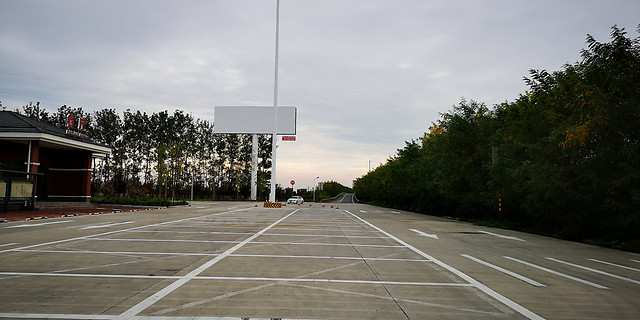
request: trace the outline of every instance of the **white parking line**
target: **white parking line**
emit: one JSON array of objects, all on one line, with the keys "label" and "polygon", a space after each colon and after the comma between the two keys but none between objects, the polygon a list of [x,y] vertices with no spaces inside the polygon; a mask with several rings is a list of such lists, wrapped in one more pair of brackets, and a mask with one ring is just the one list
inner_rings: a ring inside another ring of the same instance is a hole
[{"label": "white parking line", "polygon": [[74,220],[66,220],[62,221],[58,221],[39,223],[27,223],[19,225],[13,226],[5,227],[5,229],[17,228],[32,227],[36,227],[41,226],[54,224],[65,223],[73,221]]},{"label": "white parking line", "polygon": [[[319,256],[297,255],[272,255],[250,254],[232,254],[228,257],[241,257],[264,258],[282,258],[305,259],[317,259],[340,260],[356,260],[379,261],[391,261],[414,262],[430,262],[429,260],[423,259],[397,258],[362,257],[358,256],[351,257],[347,256]],[[180,256],[216,256],[219,254],[205,253],[173,252],[124,251],[105,251],[83,250],[27,250],[15,250],[21,252],[59,253],[66,254],[103,254],[126,255],[157,255]]]},{"label": "white parking line", "polygon": [[503,268],[484,261],[476,258],[472,256],[464,254],[460,255],[464,257],[494,269],[504,273],[515,278],[523,281],[532,285],[536,287],[546,287],[546,285],[540,283],[534,280],[528,278],[516,273]]},{"label": "white parking line", "polygon": [[134,221],[129,221],[125,222],[115,223],[99,225],[89,226],[82,228],[78,229],[80,230],[95,229],[101,228],[104,228],[121,225],[134,223]]},{"label": "white parking line", "polygon": [[278,236],[299,237],[313,237],[334,238],[343,238],[366,239],[388,239],[387,237],[381,236],[354,236],[346,235],[348,236],[342,235],[327,235],[305,234],[283,234],[269,233],[265,233],[264,236]]},{"label": "white parking line", "polygon": [[201,240],[179,239],[148,239],[126,238],[101,238],[92,237],[84,240],[107,241],[114,241],[137,242],[171,242],[194,243],[240,243],[240,241],[216,240]]},{"label": "white parking line", "polygon": [[164,233],[185,234],[201,234],[222,235],[243,235],[254,234],[251,232],[222,232],[194,231],[178,231],[158,230],[136,230],[130,232],[135,233]]},{"label": "white parking line", "polygon": [[0,247],[10,246],[20,244],[18,243],[8,243],[4,244],[0,244]]},{"label": "white parking line", "polygon": [[379,245],[359,244],[355,244],[349,243],[345,244],[331,243],[314,243],[308,242],[310,243],[304,242],[272,242],[260,241],[256,241],[251,244],[259,244],[282,245],[306,245],[329,246],[338,246],[359,247],[363,247],[386,248],[401,248],[404,246],[394,245]]},{"label": "white parking line", "polygon": [[105,319],[103,320],[113,319],[113,316],[107,315],[96,315],[74,314],[51,314],[29,313],[0,313],[0,317],[4,318],[21,319],[63,319],[84,320],[88,320],[93,319],[100,320]]},{"label": "white parking line", "polygon": [[32,250],[28,249],[20,250],[14,250],[20,252],[29,252],[52,253],[75,254],[102,254],[125,255],[153,255],[186,256],[217,256],[217,254],[203,253],[195,253],[173,252],[167,252],[127,251],[105,251],[83,250]]},{"label": "white parking line", "polygon": [[201,276],[196,278],[199,280],[224,280],[247,281],[262,281],[285,282],[304,282],[327,283],[359,284],[390,285],[424,286],[460,287],[473,287],[473,284],[465,283],[443,282],[445,283],[427,282],[413,282],[391,281],[363,280],[334,279],[314,278],[287,278],[253,277],[233,277],[211,276]]},{"label": "white parking line", "polygon": [[[81,240],[91,239],[92,237],[96,237],[120,233],[152,227],[162,226],[164,225],[181,222],[192,220],[201,217],[195,217],[193,218],[188,218],[147,225],[125,229],[112,231],[86,236],[77,237],[47,242],[31,245],[23,247],[3,250],[0,250],[0,254],[2,253],[32,248],[49,245],[57,244],[74,241]],[[238,209],[240,210],[229,211],[213,214],[209,215],[209,216],[225,214],[241,211],[245,211],[248,209]],[[64,222],[69,222],[74,220],[67,220]]]},{"label": "white parking line", "polygon": [[622,265],[612,263],[595,259],[588,259],[588,260],[604,264],[621,268],[638,272],[640,272],[640,269],[638,269]]},{"label": "white parking line", "polygon": [[576,264],[571,263],[561,260],[547,257],[546,259],[571,266],[585,270],[603,275],[615,278],[621,280],[626,281],[637,284],[640,284],[640,281],[621,276],[603,271]]},{"label": "white parking line", "polygon": [[129,319],[138,314],[179,288],[204,271],[226,257],[247,244],[282,221],[283,221],[298,211],[296,210],[277,221],[257,232],[240,243],[239,243],[212,259],[208,261],[199,267],[152,295],[146,299],[127,310],[115,319]]},{"label": "white parking line", "polygon": [[500,317],[505,314],[495,312],[491,312],[485,311],[446,305],[433,303],[422,301],[408,299],[396,298],[389,296],[382,296],[378,295],[352,291],[327,288],[317,286],[313,286],[301,284],[285,283],[283,284],[294,287],[311,289],[315,290],[319,290],[336,293],[352,295],[374,299],[378,299],[423,305],[433,307],[452,310],[459,311],[468,312],[476,314],[481,314],[493,317]]},{"label": "white parking line", "polygon": [[549,273],[562,277],[575,281],[600,289],[609,289],[609,288],[592,282],[575,277],[556,271],[531,263],[515,258],[504,256],[504,258],[530,266]]},{"label": "white parking line", "polygon": [[178,279],[183,278],[180,276],[166,276],[144,275],[137,275],[129,274],[131,275],[121,274],[99,274],[77,273],[66,273],[44,272],[0,272],[0,275],[11,276],[35,276],[58,277],[68,277],[91,278],[113,278],[136,279]]},{"label": "white parking line", "polygon": [[[85,240],[108,241],[115,241],[138,242],[170,242],[193,243],[240,243],[239,241],[221,240],[201,240],[179,239],[148,239],[126,238],[88,238]],[[254,241],[250,244],[286,245],[305,245],[328,246],[338,246],[361,247],[391,248],[400,248],[404,246],[392,245],[378,245],[360,244],[328,243],[295,242],[278,242],[258,241]]]},{"label": "white parking line", "polygon": [[343,210],[348,214],[384,234],[411,250],[436,264],[461,278],[470,283],[474,287],[482,291],[486,294],[499,301],[510,308],[530,319],[545,319],[527,309],[515,302],[503,296],[471,277],[451,266],[446,264],[435,258],[412,246],[396,237],[374,225],[352,213],[346,210]]},{"label": "white parking line", "polygon": [[[94,320],[92,319],[101,320],[111,320],[116,318],[112,315],[97,315],[75,314],[57,314],[35,313],[0,313],[0,318],[25,319],[51,319]],[[194,316],[182,317],[178,316],[172,317],[142,315],[144,316],[134,316],[129,320],[270,320],[266,318],[254,318],[238,317]],[[279,320],[302,320],[304,319],[276,318]]]}]

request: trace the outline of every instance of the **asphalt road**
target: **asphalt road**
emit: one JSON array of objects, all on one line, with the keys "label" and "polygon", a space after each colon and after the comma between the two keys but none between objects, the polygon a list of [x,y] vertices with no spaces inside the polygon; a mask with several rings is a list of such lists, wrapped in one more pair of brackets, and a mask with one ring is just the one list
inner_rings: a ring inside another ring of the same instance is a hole
[{"label": "asphalt road", "polygon": [[480,227],[455,221],[365,205],[342,203],[327,205],[316,204],[269,209],[249,203],[198,202],[191,206],[159,210],[6,223],[0,226],[0,318],[25,319],[254,319],[258,318],[307,319],[640,319],[640,255],[503,230]]}]

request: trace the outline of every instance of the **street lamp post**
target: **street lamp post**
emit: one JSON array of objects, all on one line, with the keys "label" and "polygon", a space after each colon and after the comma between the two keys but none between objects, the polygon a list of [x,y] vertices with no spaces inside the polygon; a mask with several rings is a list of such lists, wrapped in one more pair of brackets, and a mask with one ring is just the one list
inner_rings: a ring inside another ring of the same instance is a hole
[{"label": "street lamp post", "polygon": [[269,202],[276,202],[276,151],[277,146],[278,108],[278,63],[279,41],[279,16],[280,2],[281,1],[277,0],[276,5],[276,10],[275,53],[274,97],[274,118],[273,122],[274,124],[272,138],[272,167],[271,188],[269,198]]},{"label": "street lamp post", "polygon": [[313,202],[315,203],[316,198],[316,194],[317,184],[316,182],[319,177],[318,175],[314,180],[314,187]]}]

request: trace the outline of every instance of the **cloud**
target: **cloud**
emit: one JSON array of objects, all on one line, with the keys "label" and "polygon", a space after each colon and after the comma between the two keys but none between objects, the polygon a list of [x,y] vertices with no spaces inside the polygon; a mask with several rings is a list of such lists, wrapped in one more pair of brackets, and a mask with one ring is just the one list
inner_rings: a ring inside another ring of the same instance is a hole
[{"label": "cloud", "polygon": [[[421,136],[430,124],[464,97],[491,105],[515,98],[527,88],[521,79],[531,68],[557,70],[565,63],[578,60],[587,32],[601,41],[608,41],[609,28],[615,24],[632,33],[636,28],[640,2],[622,0],[519,1],[497,0],[474,2],[464,0],[436,1],[410,0],[398,1],[374,0],[282,0],[280,21],[279,104],[298,106],[298,141],[281,144],[278,159],[278,183],[286,184],[294,177],[302,186],[311,185],[316,175],[347,184],[367,171],[370,159],[374,167],[383,162],[407,141]],[[201,119],[212,120],[214,105],[271,105],[273,101],[275,20],[275,1],[252,0],[183,2],[158,0],[130,1],[0,1],[0,101],[10,109],[37,100],[52,111],[63,104],[82,107],[89,111],[107,107],[122,110],[129,108],[150,112],[179,108]]]}]

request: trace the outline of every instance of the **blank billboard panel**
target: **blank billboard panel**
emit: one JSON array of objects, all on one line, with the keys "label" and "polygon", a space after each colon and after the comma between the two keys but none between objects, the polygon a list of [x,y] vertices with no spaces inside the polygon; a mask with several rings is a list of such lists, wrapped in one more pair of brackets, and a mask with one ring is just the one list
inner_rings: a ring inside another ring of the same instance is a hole
[{"label": "blank billboard panel", "polygon": [[[214,133],[225,134],[273,134],[274,110],[273,106],[214,106]],[[277,133],[281,135],[296,135],[296,130],[297,110],[295,107],[281,106],[278,109],[278,129]]]}]

